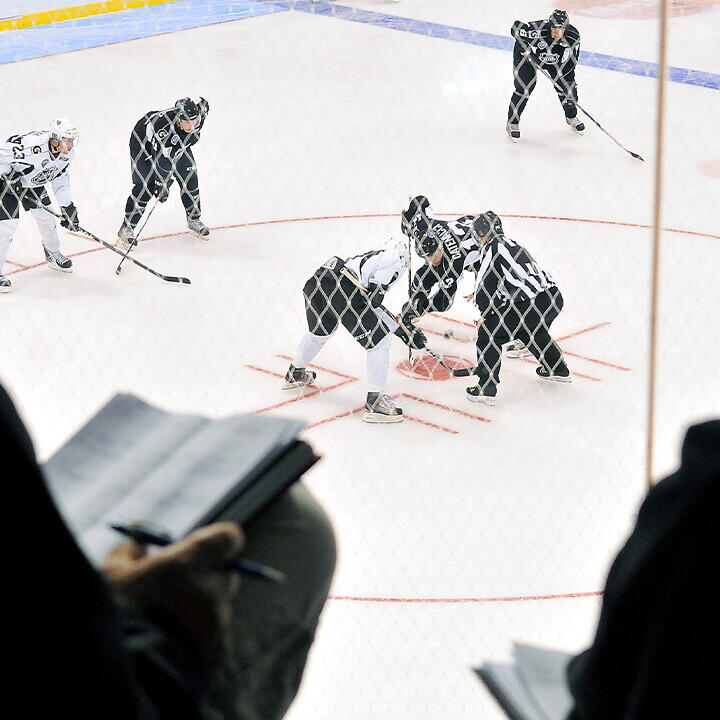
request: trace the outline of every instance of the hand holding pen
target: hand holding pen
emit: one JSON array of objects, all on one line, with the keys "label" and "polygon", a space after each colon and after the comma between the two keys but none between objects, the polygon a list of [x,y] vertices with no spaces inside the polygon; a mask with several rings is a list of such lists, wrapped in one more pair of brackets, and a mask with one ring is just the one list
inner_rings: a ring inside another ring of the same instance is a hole
[{"label": "hand holding pen", "polygon": [[[175,542],[169,534],[160,529],[152,527],[145,523],[133,523],[131,524],[111,524],[110,527],[117,532],[133,540],[139,544],[163,547],[169,546]],[[246,575],[278,583],[284,583],[286,578],[284,573],[274,568],[246,558],[232,558],[224,567],[235,570]]]}]

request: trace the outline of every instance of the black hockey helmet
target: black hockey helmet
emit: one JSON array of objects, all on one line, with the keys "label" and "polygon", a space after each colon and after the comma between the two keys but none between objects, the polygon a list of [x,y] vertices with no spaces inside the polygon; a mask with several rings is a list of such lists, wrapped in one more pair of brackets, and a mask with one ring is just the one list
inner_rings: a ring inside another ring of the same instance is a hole
[{"label": "black hockey helmet", "polygon": [[502,235],[502,224],[500,219],[494,212],[490,210],[475,217],[472,224],[472,234],[475,239],[483,241],[488,238],[492,239],[493,237]]},{"label": "black hockey helmet", "polygon": [[200,110],[197,104],[189,97],[178,99],[175,104],[176,118],[179,121],[194,121],[198,119],[200,115]]},{"label": "black hockey helmet", "polygon": [[565,10],[559,9],[555,9],[549,18],[550,23],[552,27],[560,29],[564,29],[568,26],[569,22],[568,14]]},{"label": "black hockey helmet", "polygon": [[492,210],[488,210],[485,214],[490,220],[492,224],[492,228],[494,233],[498,235],[503,235],[502,221],[498,215]]},{"label": "black hockey helmet", "polygon": [[413,234],[416,252],[422,257],[428,257],[434,254],[440,246],[439,239],[429,223],[423,219],[415,218],[415,227]]}]

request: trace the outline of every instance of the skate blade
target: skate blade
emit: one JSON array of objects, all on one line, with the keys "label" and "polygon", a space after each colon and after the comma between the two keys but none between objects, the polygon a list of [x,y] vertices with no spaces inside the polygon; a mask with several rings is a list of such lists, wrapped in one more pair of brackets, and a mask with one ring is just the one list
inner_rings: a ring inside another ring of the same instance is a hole
[{"label": "skate blade", "polygon": [[366,411],[363,415],[362,420],[365,422],[375,424],[385,424],[403,422],[403,415],[386,415],[378,413],[372,413]]},{"label": "skate blade", "polygon": [[545,377],[537,375],[538,379],[544,381],[562,383],[567,384],[572,382],[572,376],[570,375],[566,377],[562,376],[558,376],[556,375]]},{"label": "skate blade", "polygon": [[72,266],[68,268],[62,268],[54,263],[47,261],[46,264],[51,268],[59,272],[66,273],[71,273],[73,272],[73,268]]},{"label": "skate blade", "polygon": [[311,385],[315,381],[313,380],[310,381],[292,382],[285,381],[281,389],[284,390],[289,390],[293,389],[300,388]]},{"label": "skate blade", "polygon": [[475,397],[468,395],[466,395],[467,400],[471,402],[476,403],[483,404],[489,406],[494,406],[496,401],[496,397],[480,396]]},{"label": "skate blade", "polygon": [[510,142],[511,141],[513,143],[518,143],[520,139],[521,138],[515,138],[511,136],[508,134],[507,136]]}]

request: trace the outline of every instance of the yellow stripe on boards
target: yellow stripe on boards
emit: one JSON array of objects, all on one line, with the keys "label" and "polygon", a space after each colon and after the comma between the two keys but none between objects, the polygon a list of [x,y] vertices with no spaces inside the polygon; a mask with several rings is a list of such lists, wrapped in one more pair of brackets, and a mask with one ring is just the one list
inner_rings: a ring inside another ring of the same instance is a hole
[{"label": "yellow stripe on boards", "polygon": [[0,31],[29,28],[49,24],[88,17],[96,15],[174,2],[178,0],[106,0],[104,1],[33,13],[5,20],[0,20]]}]

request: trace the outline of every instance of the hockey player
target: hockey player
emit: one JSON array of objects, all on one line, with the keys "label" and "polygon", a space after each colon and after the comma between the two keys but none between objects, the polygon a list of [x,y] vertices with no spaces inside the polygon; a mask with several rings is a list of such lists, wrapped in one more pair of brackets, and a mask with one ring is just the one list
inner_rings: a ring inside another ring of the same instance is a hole
[{"label": "hockey player", "polygon": [[495,405],[501,360],[501,346],[514,338],[522,341],[541,365],[535,371],[540,379],[566,383],[571,382],[570,373],[560,348],[549,334],[549,328],[563,307],[563,298],[552,277],[538,266],[525,248],[504,235],[500,219],[493,213],[485,213],[474,220],[472,228],[473,235],[482,248],[477,274],[475,301],[481,315],[478,325],[477,350],[477,385],[466,388],[467,400]]},{"label": "hockey player", "polygon": [[209,104],[202,96],[194,99],[185,97],[176,101],[174,107],[166,110],[147,112],[134,126],[129,142],[133,188],[126,203],[124,220],[118,232],[118,245],[126,249],[137,244],[134,231],[151,197],[156,196],[159,202],[166,202],[173,179],[178,181],[181,199],[186,213],[188,228],[203,240],[209,238],[209,229],[200,219],[201,209],[197,169],[191,146],[198,141],[202,127],[209,112]]},{"label": "hockey player", "polygon": [[404,305],[402,319],[404,325],[408,326],[427,312],[445,312],[452,304],[456,294],[459,279],[466,270],[474,271],[480,256],[480,247],[470,233],[474,216],[467,215],[450,222],[436,219],[426,196],[416,196],[411,200],[408,208],[402,213],[401,222],[402,231],[413,242],[416,252],[427,261],[415,274],[412,281],[409,301]]},{"label": "hockey player", "polygon": [[539,20],[526,23],[515,21],[511,29],[511,34],[515,41],[513,52],[514,91],[509,106],[506,130],[511,140],[517,142],[520,137],[519,124],[521,115],[536,84],[537,66],[546,71],[550,77],[563,108],[567,123],[574,132],[581,134],[585,129],[584,123],[577,117],[577,108],[575,102],[578,98],[575,72],[580,50],[580,36],[577,28],[570,24],[567,12],[563,10],[555,10],[547,20]]},{"label": "hockey player", "polygon": [[363,420],[372,423],[389,423],[403,421],[402,409],[396,406],[391,398],[383,392],[387,377],[389,361],[390,333],[393,332],[412,348],[421,349],[426,343],[422,332],[409,326],[407,333],[382,307],[382,301],[386,292],[404,273],[408,263],[407,251],[403,242],[392,248],[368,252],[343,260],[338,257],[332,257],[316,270],[303,287],[308,329],[301,341],[285,376],[284,390],[306,386],[314,382],[317,373],[306,368],[341,324],[347,329],[359,344],[367,350],[367,367],[368,389]]},{"label": "hockey player", "polygon": [[72,272],[72,262],[60,252],[60,242],[57,232],[55,218],[43,208],[52,205],[45,185],[50,184],[61,209],[62,216],[61,225],[70,230],[79,231],[78,213],[73,202],[68,170],[75,153],[74,146],[80,135],[75,124],[65,117],[54,119],[48,131],[35,131],[20,135],[13,135],[0,142],[0,292],[9,292],[11,285],[10,280],[2,274],[3,265],[18,225],[20,206],[29,211],[36,223],[41,236],[47,264],[54,269],[68,273]]}]

